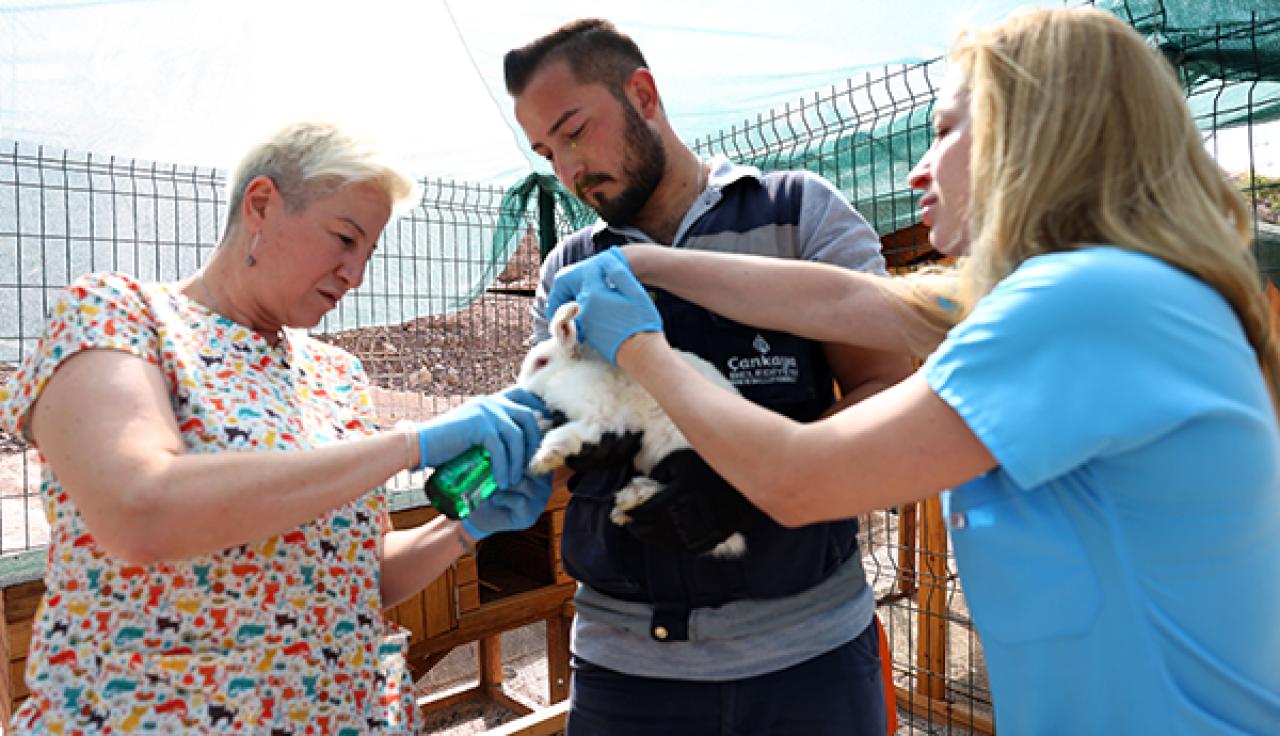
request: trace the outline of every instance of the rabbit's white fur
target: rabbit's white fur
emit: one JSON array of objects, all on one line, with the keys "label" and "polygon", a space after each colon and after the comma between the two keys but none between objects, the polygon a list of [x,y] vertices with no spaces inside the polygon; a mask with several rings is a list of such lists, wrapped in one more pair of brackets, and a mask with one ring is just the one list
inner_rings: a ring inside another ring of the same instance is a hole
[{"label": "rabbit's white fur", "polygon": [[[610,517],[615,524],[624,525],[630,520],[625,512],[642,504],[663,488],[660,483],[646,475],[671,452],[689,447],[689,442],[651,396],[636,382],[589,347],[578,342],[574,320],[580,307],[572,301],[561,306],[551,320],[551,338],[531,348],[523,362],[517,383],[538,396],[551,408],[566,415],[568,422],[547,432],[529,466],[531,473],[546,473],[565,464],[565,460],[581,451],[584,445],[597,444],[605,433],[643,432],[641,443],[633,464],[642,473],[617,493]],[[684,360],[717,385],[737,394],[737,389],[712,364],[691,353],[676,351]],[[747,548],[742,534],[734,533],[709,552],[716,557],[729,558],[741,556]]]}]

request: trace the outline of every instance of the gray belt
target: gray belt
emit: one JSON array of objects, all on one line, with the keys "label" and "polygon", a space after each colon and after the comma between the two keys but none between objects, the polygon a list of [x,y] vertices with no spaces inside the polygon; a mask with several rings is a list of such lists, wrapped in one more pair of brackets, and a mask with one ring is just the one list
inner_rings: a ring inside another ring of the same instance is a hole
[{"label": "gray belt", "polygon": [[[824,611],[836,608],[860,594],[867,586],[860,555],[855,553],[823,581],[795,595],[771,599],[749,599],[731,602],[722,606],[692,609],[689,615],[687,641],[701,641],[749,637],[798,623]],[[586,585],[580,584],[575,595],[577,614],[594,622],[610,625],[636,635],[649,636],[660,641],[668,638],[665,631],[654,631],[654,605],[619,600],[605,595]]]}]

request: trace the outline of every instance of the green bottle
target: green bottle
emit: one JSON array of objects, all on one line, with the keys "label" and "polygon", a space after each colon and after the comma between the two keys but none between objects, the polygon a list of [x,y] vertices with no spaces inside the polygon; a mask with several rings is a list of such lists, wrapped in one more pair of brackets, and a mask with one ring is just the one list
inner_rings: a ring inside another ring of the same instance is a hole
[{"label": "green bottle", "polygon": [[449,518],[456,520],[463,519],[470,515],[477,506],[498,489],[493,477],[490,454],[481,445],[476,445],[435,468],[426,481],[425,488],[430,503]]}]

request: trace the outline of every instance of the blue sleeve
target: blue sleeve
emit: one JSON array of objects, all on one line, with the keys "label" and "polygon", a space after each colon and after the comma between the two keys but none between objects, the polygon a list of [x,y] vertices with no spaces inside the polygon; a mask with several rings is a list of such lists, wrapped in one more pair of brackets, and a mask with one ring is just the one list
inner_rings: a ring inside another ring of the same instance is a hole
[{"label": "blue sleeve", "polygon": [[1232,365],[1257,366],[1237,320],[1225,300],[1206,285],[1156,259],[1111,248],[1091,248],[1084,251],[1042,256],[1027,261],[976,305],[971,315],[955,328],[922,368],[932,389],[957,412],[1019,486],[1032,489],[1093,459],[1126,451],[1149,442],[1229,398],[1215,388],[1225,379],[1214,374],[1228,356]]}]

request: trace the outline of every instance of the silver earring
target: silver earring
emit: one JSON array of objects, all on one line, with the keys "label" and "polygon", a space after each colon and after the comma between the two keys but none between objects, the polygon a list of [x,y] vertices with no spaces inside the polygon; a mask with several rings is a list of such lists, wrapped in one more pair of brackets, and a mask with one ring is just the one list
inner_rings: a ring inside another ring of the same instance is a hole
[{"label": "silver earring", "polygon": [[256,260],[253,254],[259,242],[260,235],[260,231],[254,233],[256,234],[250,244],[248,253],[246,256],[245,261],[248,267],[252,267],[256,264]]}]

